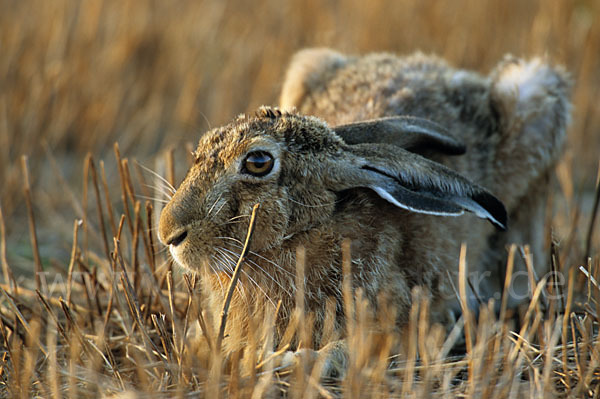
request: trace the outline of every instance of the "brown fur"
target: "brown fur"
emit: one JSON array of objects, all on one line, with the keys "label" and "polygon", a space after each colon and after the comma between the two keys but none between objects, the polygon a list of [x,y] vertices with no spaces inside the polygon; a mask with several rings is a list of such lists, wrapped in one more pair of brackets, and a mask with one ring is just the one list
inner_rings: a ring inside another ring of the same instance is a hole
[{"label": "brown fur", "polygon": [[[452,234],[455,249],[459,239],[468,243],[469,269],[482,278],[481,297],[485,299],[499,296],[502,288],[506,256],[505,245],[511,243],[531,245],[537,277],[541,278],[549,269],[543,240],[545,203],[549,192],[549,176],[561,153],[570,111],[569,95],[571,83],[563,69],[551,66],[539,59],[527,61],[506,57],[487,78],[473,72],[451,68],[441,59],[419,53],[403,58],[388,54],[373,54],[362,57],[347,57],[328,49],[307,49],[296,54],[288,71],[279,104],[285,108],[295,107],[301,112],[322,118],[334,126],[351,122],[394,115],[409,115],[425,117],[445,127],[452,136],[466,145],[467,153],[460,157],[426,154],[431,158],[448,166],[491,191],[506,205],[509,215],[509,230],[504,233],[494,233],[483,223],[460,221],[471,228],[466,240],[459,234]],[[524,263],[518,258],[515,270],[521,277],[515,281],[516,295],[508,299],[513,306],[525,297],[527,288],[522,286],[526,279]]]},{"label": "brown fur", "polygon": [[[433,320],[444,321],[456,303],[452,284],[457,275],[459,249],[462,242],[467,243],[469,267],[480,298],[492,298],[500,289],[506,243],[533,243],[538,275],[547,271],[539,236],[544,218],[538,217],[548,190],[546,179],[559,154],[568,116],[568,85],[563,72],[538,61],[533,80],[542,77],[541,84],[521,87],[527,94],[512,91],[513,68],[526,68],[532,64],[510,59],[499,65],[490,78],[448,67],[442,60],[418,54],[404,59],[383,53],[354,58],[323,49],[301,51],[292,62],[283,88],[281,105],[286,108],[295,107],[304,115],[261,107],[255,116],[242,116],[228,125],[208,132],[199,142],[194,166],[160,216],[159,237],[164,244],[185,236],[171,251],[179,265],[200,272],[210,287],[212,305],[219,309],[224,293],[222,277],[226,278],[240,251],[253,204],[261,203],[249,261],[244,267],[247,274],[231,308],[225,347],[232,350],[245,344],[248,307],[258,314],[282,300],[278,329],[280,336],[294,307],[297,246],[306,247],[305,308],[314,313],[317,329],[316,346],[328,298],[335,299],[338,328],[344,324],[341,289],[341,242],[346,238],[351,239],[353,287],[360,287],[373,306],[383,293],[397,309],[399,327],[405,324],[411,301],[411,289],[420,285],[431,300]],[[379,143],[346,144],[335,132],[336,125],[395,115],[411,115],[427,118],[447,128],[447,133],[466,145],[466,155],[451,156],[431,148],[420,152],[425,158],[394,145]],[[447,217],[411,212],[387,201],[368,187],[391,184],[394,176],[418,192],[432,190],[445,197],[485,198],[484,208],[498,208],[488,190],[504,203],[513,222],[505,233],[472,215]],[[240,172],[243,157],[254,148],[270,152],[277,159],[274,171],[261,179]],[[490,270],[483,280],[479,275]]]}]

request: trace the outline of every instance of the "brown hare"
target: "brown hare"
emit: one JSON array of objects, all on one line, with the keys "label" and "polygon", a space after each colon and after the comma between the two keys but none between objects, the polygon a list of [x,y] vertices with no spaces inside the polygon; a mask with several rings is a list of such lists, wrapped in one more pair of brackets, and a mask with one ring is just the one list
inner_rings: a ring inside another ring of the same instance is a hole
[{"label": "brown hare", "polygon": [[[261,203],[251,250],[243,269],[248,283],[233,297],[224,345],[226,351],[244,346],[248,325],[248,308],[259,313],[281,301],[276,332],[279,338],[295,305],[297,247],[305,247],[304,308],[314,315],[316,338],[322,328],[327,300],[335,303],[335,326],[343,328],[341,244],[345,238],[351,240],[352,283],[374,307],[382,293],[396,309],[398,327],[405,326],[413,288],[420,285],[430,300],[433,320],[447,322],[447,313],[458,309],[454,291],[461,243],[466,243],[470,282],[476,292],[469,292],[469,305],[477,309],[477,299],[489,300],[501,292],[507,243],[531,244],[538,278],[546,272],[542,230],[549,175],[561,152],[569,110],[569,84],[564,72],[543,62],[506,59],[489,77],[451,68],[439,59],[419,54],[404,58],[387,54],[347,57],[325,48],[300,51],[293,60],[283,85],[281,110],[262,106],[255,115],[241,116],[228,125],[211,130],[201,138],[190,171],[160,216],[159,237],[182,267],[198,272],[211,288],[209,304],[220,310],[225,287],[242,248],[253,204]],[[527,287],[516,281],[511,306],[527,296]]]}]

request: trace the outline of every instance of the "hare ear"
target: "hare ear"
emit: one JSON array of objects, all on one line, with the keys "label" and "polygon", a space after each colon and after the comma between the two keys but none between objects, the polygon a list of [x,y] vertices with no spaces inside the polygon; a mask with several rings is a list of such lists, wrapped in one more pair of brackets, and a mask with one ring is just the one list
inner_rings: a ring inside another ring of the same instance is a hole
[{"label": "hare ear", "polygon": [[458,216],[467,211],[475,213],[479,217],[487,219],[499,229],[506,230],[507,214],[504,205],[495,197],[487,191],[466,178],[442,165],[415,154],[393,146],[377,144],[357,144],[346,148],[353,156],[349,166],[347,161],[331,169],[342,189],[361,187],[370,188],[382,198],[399,207],[417,213],[445,216]]},{"label": "hare ear", "polygon": [[334,127],[333,129],[347,144],[376,143],[392,144],[412,152],[421,154],[427,150],[434,150],[449,155],[460,155],[465,153],[466,149],[465,145],[452,137],[444,127],[436,123],[426,119],[410,116],[400,116],[396,117],[389,117],[358,122]]}]

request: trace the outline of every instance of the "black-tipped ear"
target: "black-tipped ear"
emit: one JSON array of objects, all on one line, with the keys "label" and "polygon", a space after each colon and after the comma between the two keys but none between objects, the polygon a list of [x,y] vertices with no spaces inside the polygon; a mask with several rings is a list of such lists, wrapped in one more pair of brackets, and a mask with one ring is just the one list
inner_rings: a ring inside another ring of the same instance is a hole
[{"label": "black-tipped ear", "polygon": [[[481,218],[487,219],[499,229],[505,230],[507,223],[507,213],[502,203],[491,194],[456,174],[449,174],[438,180],[443,184],[436,184],[435,180],[430,179],[414,180],[408,180],[401,174],[393,174],[365,164],[362,169],[378,175],[373,177],[372,183],[369,187],[384,199],[401,208],[418,213],[442,216],[460,216],[466,211],[472,212]],[[437,173],[445,172],[441,168]]]},{"label": "black-tipped ear", "polygon": [[417,213],[445,216],[458,216],[466,211],[471,212],[482,218],[487,219],[499,229],[505,230],[507,225],[507,212],[502,202],[486,190],[458,173],[438,163],[395,146],[383,144],[357,144],[344,146],[348,157],[333,160],[327,170],[331,189],[337,191],[360,187],[372,189],[382,198],[399,207]]},{"label": "black-tipped ear", "polygon": [[[497,227],[501,230],[506,230],[508,225],[508,218],[506,209],[503,203],[493,195],[485,191],[480,191],[473,194],[470,199],[477,205],[470,210],[475,213],[480,217],[484,217],[488,219]],[[484,212],[481,213],[477,211],[478,206],[482,208]],[[467,203],[466,206],[470,206]]]},{"label": "black-tipped ear", "polygon": [[399,116],[376,119],[337,126],[332,129],[348,144],[374,143],[391,144],[412,152],[421,154],[429,150],[433,150],[449,155],[460,155],[465,153],[466,149],[465,145],[452,137],[446,129],[438,124],[426,119],[410,116]]}]

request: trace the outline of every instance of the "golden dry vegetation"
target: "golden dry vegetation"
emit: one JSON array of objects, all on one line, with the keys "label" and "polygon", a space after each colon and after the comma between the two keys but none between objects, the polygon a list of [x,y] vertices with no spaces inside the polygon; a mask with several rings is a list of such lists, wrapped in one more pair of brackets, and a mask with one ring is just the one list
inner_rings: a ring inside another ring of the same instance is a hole
[{"label": "golden dry vegetation", "polygon": [[[499,0],[303,1],[182,0],[177,2],[136,0],[0,0],[0,259],[2,267],[0,302],[0,397],[92,397],[136,392],[140,396],[219,396],[258,397],[288,392],[288,396],[409,397],[443,397],[461,394],[467,397],[597,397],[600,387],[600,341],[597,336],[600,309],[598,281],[600,233],[593,217],[600,146],[600,2],[596,0],[542,1]],[[307,46],[330,46],[349,53],[384,51],[407,53],[418,50],[440,54],[455,65],[487,73],[506,53],[527,57],[540,54],[567,67],[574,79],[572,120],[566,157],[556,170],[558,179],[552,217],[554,268],[573,277],[568,285],[540,284],[518,327],[484,310],[480,320],[468,320],[466,354],[449,356],[452,339],[425,322],[427,305],[416,300],[411,316],[410,338],[414,349],[406,361],[390,361],[391,354],[376,348],[369,336],[369,316],[359,298],[355,303],[356,319],[349,328],[353,351],[346,379],[319,382],[318,373],[276,368],[281,352],[270,355],[266,348],[271,332],[269,321],[259,321],[250,347],[232,359],[195,356],[186,333],[199,318],[196,280],[173,269],[157,241],[154,228],[159,209],[160,183],[146,166],[176,183],[184,176],[190,145],[207,129],[262,104],[275,104],[287,63],[294,52]]]}]

